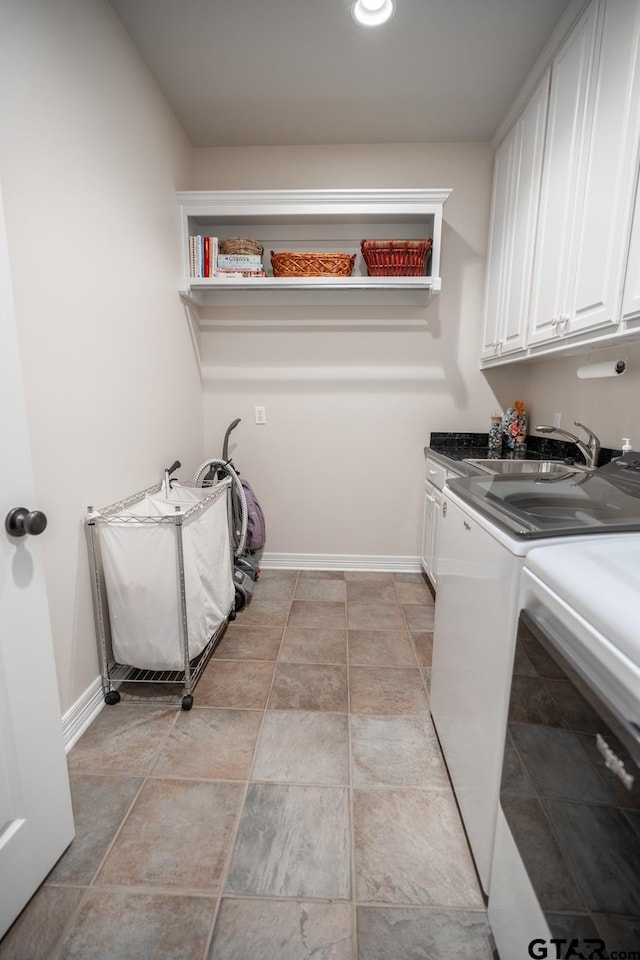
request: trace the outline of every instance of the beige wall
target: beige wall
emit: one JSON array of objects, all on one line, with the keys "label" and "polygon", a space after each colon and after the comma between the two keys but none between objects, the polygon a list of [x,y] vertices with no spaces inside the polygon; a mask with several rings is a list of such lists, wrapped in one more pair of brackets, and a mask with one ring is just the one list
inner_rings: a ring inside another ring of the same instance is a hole
[{"label": "beige wall", "polygon": [[[493,149],[484,143],[352,146],[195,149],[193,184],[194,189],[272,188],[439,187],[453,189],[445,206],[442,248],[442,292],[425,306],[386,304],[343,306],[293,298],[249,309],[209,308],[205,317],[225,324],[203,334],[203,358],[212,375],[204,385],[206,440],[212,456],[219,452],[225,425],[237,415],[244,421],[234,434],[236,463],[253,485],[265,510],[268,530],[267,554],[414,558],[418,557],[422,510],[423,447],[433,430],[485,430],[496,401],[478,365]],[[267,426],[254,425],[253,406],[267,405]],[[500,381],[515,379],[509,370]]]},{"label": "beige wall", "polygon": [[[600,348],[569,357],[552,359],[542,359],[522,365],[521,370],[525,396],[528,400],[532,427],[537,423],[552,423],[555,411],[562,414],[562,428],[570,432],[580,434],[573,424],[576,419],[595,431],[604,446],[620,449],[623,437],[630,437],[635,450],[640,449],[640,427],[638,421],[638,410],[640,406],[640,344],[624,346]],[[616,359],[628,359],[627,370],[621,377],[597,379],[579,379],[576,374],[578,367],[591,363],[598,363]],[[493,373],[488,373],[488,381],[493,382]]]},{"label": "beige wall", "polygon": [[202,456],[202,410],[199,380],[185,318],[176,293],[179,264],[179,229],[175,190],[189,186],[191,152],[189,144],[105,0],[19,0],[3,5],[0,41],[0,167],[30,428],[38,506],[49,515],[49,528],[42,538],[62,709],[65,713],[99,674],[82,518],[88,504],[105,505],[155,482],[164,466],[178,456],[192,470]]}]

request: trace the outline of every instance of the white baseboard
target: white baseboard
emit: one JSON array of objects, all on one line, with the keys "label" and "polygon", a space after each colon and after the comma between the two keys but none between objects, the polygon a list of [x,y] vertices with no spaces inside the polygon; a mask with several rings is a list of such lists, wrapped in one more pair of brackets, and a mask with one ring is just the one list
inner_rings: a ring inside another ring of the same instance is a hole
[{"label": "white baseboard", "polygon": [[98,676],[70,709],[62,717],[65,752],[68,753],[100,712],[104,706],[104,695],[101,677]]},{"label": "white baseboard", "polygon": [[335,570],[389,572],[416,573],[422,569],[419,557],[406,556],[344,555],[330,555],[265,553],[260,560],[260,565],[263,569],[302,570]]}]

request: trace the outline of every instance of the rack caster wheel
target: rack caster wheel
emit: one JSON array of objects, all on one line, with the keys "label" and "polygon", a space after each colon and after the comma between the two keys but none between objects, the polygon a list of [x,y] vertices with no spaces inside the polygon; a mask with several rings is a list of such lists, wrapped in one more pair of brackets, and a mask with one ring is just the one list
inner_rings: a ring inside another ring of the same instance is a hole
[{"label": "rack caster wheel", "polygon": [[235,613],[240,612],[244,607],[246,603],[246,596],[242,593],[236,589],[235,594]]},{"label": "rack caster wheel", "polygon": [[121,696],[118,691],[111,691],[106,694],[104,698],[107,705],[114,705],[120,702]]},{"label": "rack caster wheel", "polygon": [[193,704],[193,695],[185,695],[182,699],[182,709],[185,711],[191,711]]}]

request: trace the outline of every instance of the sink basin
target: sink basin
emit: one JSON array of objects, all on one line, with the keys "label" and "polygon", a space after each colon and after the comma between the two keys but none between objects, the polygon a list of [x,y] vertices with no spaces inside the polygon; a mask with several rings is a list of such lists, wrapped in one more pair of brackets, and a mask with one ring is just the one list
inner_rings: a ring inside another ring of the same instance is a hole
[{"label": "sink basin", "polygon": [[498,459],[468,459],[464,461],[487,473],[505,475],[514,475],[526,473],[557,474],[567,474],[573,472],[583,472],[588,469],[582,465],[568,465],[563,462],[549,460],[517,459],[502,460]]}]

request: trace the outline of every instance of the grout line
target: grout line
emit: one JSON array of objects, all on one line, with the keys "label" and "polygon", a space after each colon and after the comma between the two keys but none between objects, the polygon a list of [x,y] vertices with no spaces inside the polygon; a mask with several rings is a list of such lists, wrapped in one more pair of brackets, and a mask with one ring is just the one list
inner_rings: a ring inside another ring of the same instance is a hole
[{"label": "grout line", "polygon": [[[220,891],[215,920],[211,928],[208,946],[209,951],[213,941],[214,931],[222,900],[225,895],[225,889],[237,842],[249,788],[255,759],[265,722],[267,710],[277,671],[278,659],[284,638],[288,616],[282,630],[282,634],[271,680],[262,711],[262,715],[253,749],[251,760],[248,766],[248,772],[246,781],[234,781],[238,783],[244,782],[244,790],[238,810],[236,821],[221,874],[219,887]],[[299,575],[298,571],[294,585],[293,596]],[[289,613],[293,601],[290,601]],[[205,953],[205,960],[209,953]]]},{"label": "grout line", "polygon": [[[357,880],[355,856],[355,830],[354,807],[353,777],[352,719],[349,650],[349,631],[347,626],[346,633],[347,695],[347,721],[348,743],[348,788],[349,810],[350,852],[351,898],[352,938],[352,960],[357,960],[358,954],[356,889]],[[348,624],[347,602],[345,599],[345,619]]]}]

